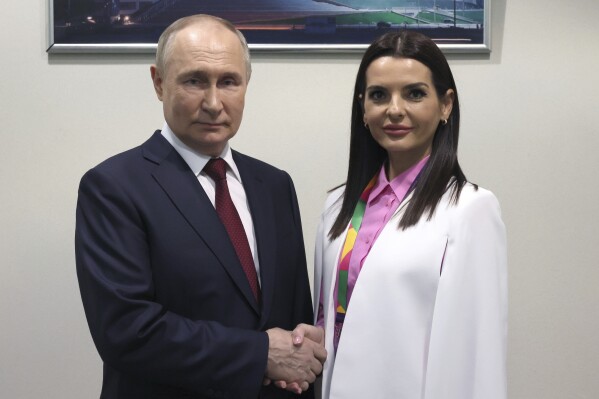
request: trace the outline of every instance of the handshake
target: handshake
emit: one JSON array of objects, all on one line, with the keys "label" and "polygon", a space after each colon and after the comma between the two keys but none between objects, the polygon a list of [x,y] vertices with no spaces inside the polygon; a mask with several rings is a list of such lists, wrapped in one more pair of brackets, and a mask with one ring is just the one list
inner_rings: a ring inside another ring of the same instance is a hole
[{"label": "handshake", "polygon": [[291,391],[299,394],[308,389],[310,383],[314,382],[317,376],[321,373],[327,354],[324,344],[324,332],[322,328],[300,323],[292,332],[277,328],[266,330],[269,338],[269,348],[267,366],[263,385],[274,383],[277,387]]}]

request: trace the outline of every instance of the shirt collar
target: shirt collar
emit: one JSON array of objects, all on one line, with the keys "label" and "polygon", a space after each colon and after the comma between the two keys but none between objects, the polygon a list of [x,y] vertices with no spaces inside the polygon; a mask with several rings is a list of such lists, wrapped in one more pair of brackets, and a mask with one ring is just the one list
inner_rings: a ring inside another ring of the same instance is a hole
[{"label": "shirt collar", "polygon": [[[170,128],[165,121],[161,133],[165,138],[174,148],[189,166],[193,173],[197,176],[200,174],[205,166],[212,157],[199,153],[181,141]],[[228,171],[231,171],[234,178],[241,182],[239,171],[233,159],[232,152],[228,141],[219,157],[226,161],[228,167]]]},{"label": "shirt collar", "polygon": [[430,156],[427,156],[397,176],[390,182],[387,180],[385,164],[384,163],[379,171],[378,179],[369,196],[368,203],[369,203],[375,199],[389,186],[394,193],[398,200],[402,201],[405,196],[419,174],[426,164]]}]

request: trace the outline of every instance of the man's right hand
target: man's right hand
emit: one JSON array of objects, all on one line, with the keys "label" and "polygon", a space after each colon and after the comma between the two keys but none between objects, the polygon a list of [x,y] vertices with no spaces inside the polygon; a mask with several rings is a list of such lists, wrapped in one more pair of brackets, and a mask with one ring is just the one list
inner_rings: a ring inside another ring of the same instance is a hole
[{"label": "man's right hand", "polygon": [[312,383],[322,371],[322,366],[326,358],[326,351],[321,343],[312,341],[307,333],[300,345],[294,344],[293,340],[292,333],[279,328],[274,328],[266,331],[269,337],[269,349],[266,373],[267,378],[274,381],[296,382],[302,385],[306,383]]}]

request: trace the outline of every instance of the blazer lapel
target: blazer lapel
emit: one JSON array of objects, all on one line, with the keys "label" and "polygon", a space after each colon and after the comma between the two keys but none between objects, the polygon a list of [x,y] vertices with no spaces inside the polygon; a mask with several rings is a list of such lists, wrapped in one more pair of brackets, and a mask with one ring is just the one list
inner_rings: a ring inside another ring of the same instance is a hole
[{"label": "blazer lapel", "polygon": [[260,274],[262,301],[262,311],[260,325],[262,328],[268,319],[272,305],[274,291],[276,268],[276,229],[273,199],[269,192],[265,189],[263,178],[252,167],[251,163],[242,155],[233,150],[233,157],[239,170],[248,201],[253,223],[257,243]]},{"label": "blazer lapel", "polygon": [[157,131],[152,138],[141,147],[145,158],[157,164],[152,174],[156,181],[163,189],[177,208],[218,259],[253,309],[259,315],[260,311],[229,237],[213,206],[196,177],[185,162],[161,134]]}]

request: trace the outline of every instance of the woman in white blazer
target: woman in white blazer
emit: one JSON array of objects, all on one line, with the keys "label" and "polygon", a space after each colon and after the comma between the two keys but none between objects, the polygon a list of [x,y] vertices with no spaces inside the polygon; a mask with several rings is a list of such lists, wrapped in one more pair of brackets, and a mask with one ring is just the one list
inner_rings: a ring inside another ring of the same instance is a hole
[{"label": "woman in white blazer", "polygon": [[365,51],[356,79],[352,112],[349,165],[346,184],[332,191],[327,199],[317,235],[314,282],[316,324],[324,328],[328,358],[324,365],[321,391],[322,398],[475,399],[505,399],[506,391],[507,276],[505,231],[498,202],[492,193],[468,182],[458,163],[457,150],[460,117],[458,95],[453,77],[444,55],[429,38],[412,31],[388,33],[377,40]]}]

